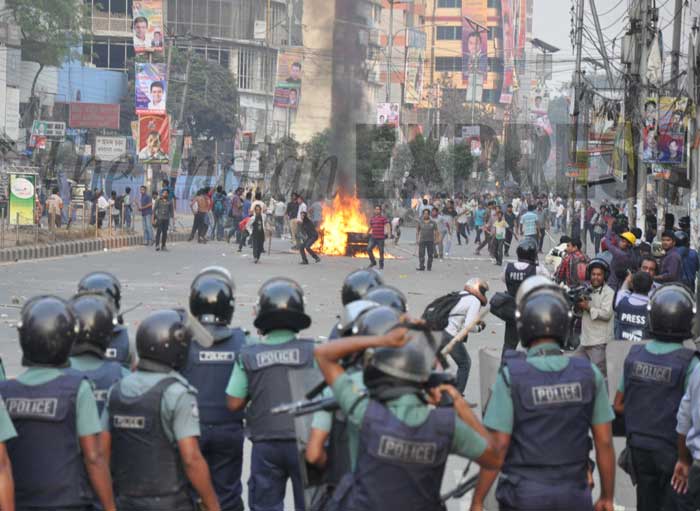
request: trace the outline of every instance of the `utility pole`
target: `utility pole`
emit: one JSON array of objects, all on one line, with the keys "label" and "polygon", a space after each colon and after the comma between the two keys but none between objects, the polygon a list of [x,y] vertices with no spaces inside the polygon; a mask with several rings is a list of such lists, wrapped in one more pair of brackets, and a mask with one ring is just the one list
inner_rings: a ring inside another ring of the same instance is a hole
[{"label": "utility pole", "polygon": [[394,7],[394,0],[389,0],[390,12],[388,38],[387,74],[386,102],[390,103],[391,96],[392,76],[392,68],[393,46],[393,29]]},{"label": "utility pole", "polygon": [[601,28],[596,5],[594,0],[590,0],[590,5],[592,17],[594,22],[599,43],[601,55],[603,58],[603,63],[605,67],[606,74],[608,81],[608,87],[612,87],[614,86],[612,73],[608,57],[606,45]]},{"label": "utility pole", "polygon": [[[641,4],[641,38],[638,43],[639,49],[639,63],[638,67],[640,88],[639,89],[638,104],[636,109],[637,115],[633,116],[634,121],[637,129],[642,125],[641,114],[644,110],[644,106],[648,95],[647,76],[646,78],[649,44],[649,23],[650,5],[649,0],[639,0]],[[637,158],[640,163],[637,167],[637,179],[636,202],[638,206],[636,213],[636,223],[637,227],[645,231],[646,227],[646,217],[647,177],[647,170],[645,165]],[[634,148],[639,155],[640,144]],[[657,219],[658,222],[663,222],[663,219]],[[632,214],[633,208],[629,214]]]},{"label": "utility pole", "polygon": [[[579,125],[579,118],[581,106],[582,78],[582,55],[583,33],[584,11],[584,0],[577,0],[576,27],[576,65],[574,79],[574,104],[573,115],[572,138],[572,153],[571,160],[577,163]],[[571,178],[570,191],[568,206],[569,215],[573,215],[575,201],[576,187],[576,178]],[[570,234],[572,234],[573,228],[573,221],[568,222]]]}]

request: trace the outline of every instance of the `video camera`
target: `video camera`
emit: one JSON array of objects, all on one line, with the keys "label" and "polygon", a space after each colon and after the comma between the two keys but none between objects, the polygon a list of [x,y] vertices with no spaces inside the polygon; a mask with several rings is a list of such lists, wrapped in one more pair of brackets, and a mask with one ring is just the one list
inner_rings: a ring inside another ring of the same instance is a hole
[{"label": "video camera", "polygon": [[586,284],[571,288],[569,288],[566,293],[570,306],[573,312],[580,315],[582,312],[579,307],[579,303],[584,300],[590,300],[592,293],[593,289],[590,285]]}]

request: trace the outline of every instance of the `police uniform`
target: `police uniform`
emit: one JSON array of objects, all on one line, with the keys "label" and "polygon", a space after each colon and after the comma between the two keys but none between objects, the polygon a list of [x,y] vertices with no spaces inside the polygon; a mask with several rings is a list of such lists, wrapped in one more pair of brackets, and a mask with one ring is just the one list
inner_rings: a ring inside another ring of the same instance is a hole
[{"label": "police uniform", "polygon": [[684,348],[681,343],[653,341],[645,345],[633,345],[624,363],[624,371],[617,391],[624,394],[624,416],[628,447],[633,451],[631,457],[636,479],[637,498],[639,511],[664,509],[695,510],[686,497],[675,493],[669,484],[677,458],[677,412],[691,376],[699,362],[694,351]]},{"label": "police uniform", "polygon": [[573,511],[592,509],[591,491],[587,483],[588,454],[592,447],[588,434],[591,426],[610,422],[614,419],[603,377],[599,370],[587,360],[566,357],[560,354],[560,347],[554,343],[544,343],[528,350],[527,354],[511,351],[506,354],[505,365],[498,375],[486,413],[484,424],[489,429],[511,435],[511,444],[503,466],[496,494],[502,510],[531,509],[532,499],[538,496],[539,510],[551,509]]},{"label": "police uniform", "polygon": [[242,469],[244,432],[243,427],[244,412],[232,412],[227,409],[225,389],[239,352],[246,343],[246,333],[240,328],[231,329],[225,327],[210,326],[206,327],[215,335],[215,344],[209,348],[204,348],[194,340],[190,347],[187,363],[181,373],[198,392],[201,434],[200,439],[200,448],[210,468],[212,479],[221,507],[222,511],[234,511],[243,510],[241,476]]},{"label": "police uniform", "polygon": [[[343,479],[334,496],[334,502],[338,510],[374,510],[387,508],[406,510],[413,509],[428,510],[441,509],[440,488],[448,454],[456,454],[473,460],[478,458],[486,451],[486,441],[460,419],[451,408],[431,408],[415,394],[406,394],[383,403],[362,397],[363,390],[348,373],[344,373],[332,385],[332,391],[349,422],[359,433],[359,440],[351,456],[357,460],[354,472]],[[391,493],[391,501],[387,501],[387,493]]]},{"label": "police uniform", "polygon": [[253,445],[249,486],[249,506],[252,511],[265,510],[282,510],[287,479],[291,478],[296,509],[304,509],[304,490],[297,458],[296,435],[292,416],[271,415],[270,408],[292,401],[288,375],[291,370],[313,367],[314,361],[313,355],[314,341],[297,339],[294,331],[277,329],[269,331],[261,341],[244,347],[233,370],[226,392],[229,396],[250,401],[245,414],[248,433]]},{"label": "police uniform", "polygon": [[18,434],[6,443],[12,466],[15,488],[16,504],[18,511],[32,509],[74,511],[90,509],[93,496],[81,453],[79,438],[99,434],[101,430],[97,407],[90,383],[85,377],[75,371],[44,367],[30,367],[15,380],[0,382],[0,391]]},{"label": "police uniform", "polygon": [[119,363],[128,370],[130,370],[133,363],[134,357],[130,345],[128,329],[122,325],[116,325],[114,329],[112,340],[110,342],[109,346],[105,352],[105,356],[107,359],[115,361]]},{"label": "police uniform", "polygon": [[[509,262],[504,269],[503,278],[506,286],[506,290],[514,299],[521,284],[528,278],[537,275],[537,265],[523,261],[517,263]],[[514,318],[505,322],[504,344],[503,353],[509,349],[516,349],[518,345],[518,338],[515,320]]]},{"label": "police uniform", "polygon": [[199,415],[195,390],[182,375],[166,366],[159,367],[154,361],[148,363],[159,371],[138,369],[124,378],[110,390],[107,403],[102,416],[102,427],[112,435],[112,470],[118,509],[137,511],[193,511],[194,507],[189,491],[189,485],[180,458],[177,442],[183,439],[200,436]]},{"label": "police uniform", "polygon": [[85,375],[93,384],[93,391],[98,407],[98,413],[101,415],[105,405],[108,391],[112,385],[131,373],[117,362],[106,361],[91,353],[83,353],[83,354],[70,357],[70,362],[71,368]]}]

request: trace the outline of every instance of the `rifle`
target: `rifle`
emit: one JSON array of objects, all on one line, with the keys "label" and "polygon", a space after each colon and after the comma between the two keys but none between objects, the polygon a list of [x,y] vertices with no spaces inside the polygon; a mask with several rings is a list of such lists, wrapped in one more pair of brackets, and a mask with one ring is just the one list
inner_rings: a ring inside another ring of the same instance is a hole
[{"label": "rifle", "polygon": [[455,488],[454,488],[445,494],[441,496],[441,502],[444,503],[453,498],[459,499],[471,491],[475,489],[478,479],[478,474],[471,477],[467,477],[469,471],[472,463],[471,460],[463,472],[461,479]]},{"label": "rifle", "polygon": [[[294,402],[280,405],[271,409],[272,415],[289,414],[295,417],[299,417],[317,412],[318,411],[335,411],[341,408],[334,396],[329,398],[321,398]],[[360,400],[369,394],[365,392],[360,396]]]}]

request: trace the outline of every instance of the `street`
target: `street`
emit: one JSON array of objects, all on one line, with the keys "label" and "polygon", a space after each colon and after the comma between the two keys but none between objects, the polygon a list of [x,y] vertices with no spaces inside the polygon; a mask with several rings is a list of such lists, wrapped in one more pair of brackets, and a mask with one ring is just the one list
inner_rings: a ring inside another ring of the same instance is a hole
[{"label": "street", "polygon": [[[156,253],[153,249],[139,248],[39,261],[30,261],[0,266],[0,277],[4,284],[0,290],[0,353],[10,378],[22,372],[20,351],[14,326],[19,314],[16,302],[41,294],[56,294],[67,298],[75,291],[78,280],[88,272],[98,270],[111,271],[120,278],[123,287],[122,310],[126,311],[142,303],[126,316],[132,342],[139,322],[151,312],[161,308],[187,306],[189,286],[196,273],[206,266],[221,265],[232,271],[236,284],[236,310],[233,323],[254,333],[253,320],[257,290],[264,281],[275,276],[285,276],[296,280],[304,287],[307,311],[314,321],[303,336],[326,337],[340,312],[340,289],[343,279],[350,271],[367,266],[367,259],[339,257],[324,257],[319,265],[299,266],[299,255],[288,250],[289,242],[275,239],[272,244],[272,255],[264,254],[259,265],[254,265],[249,248],[239,255],[233,246],[212,242],[207,244],[181,243],[171,245],[168,252]],[[473,235],[468,246],[453,246],[450,259],[436,260],[432,272],[416,272],[417,258],[412,255],[415,250],[413,229],[405,229],[398,249],[389,241],[388,250],[397,259],[387,259],[383,273],[385,282],[402,290],[407,296],[410,315],[419,316],[430,301],[443,294],[460,289],[468,278],[478,276],[486,278],[490,286],[490,295],[503,289],[499,268],[488,257],[474,257]],[[472,367],[466,391],[467,402],[480,403],[479,350],[484,347],[501,348],[504,324],[494,316],[485,319],[488,327],[483,333],[470,335],[467,346],[472,359]],[[459,480],[466,464],[462,459],[450,457],[443,482],[443,491],[451,489]],[[464,510],[470,500],[469,495],[460,501],[450,501],[448,510]],[[246,442],[243,482],[248,480],[250,444]],[[292,509],[291,489],[289,485],[285,509]]]}]

